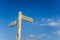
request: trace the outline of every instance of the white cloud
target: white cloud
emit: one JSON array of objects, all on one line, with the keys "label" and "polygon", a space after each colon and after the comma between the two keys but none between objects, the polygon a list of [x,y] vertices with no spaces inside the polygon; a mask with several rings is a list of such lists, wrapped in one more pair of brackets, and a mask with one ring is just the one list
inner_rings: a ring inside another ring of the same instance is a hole
[{"label": "white cloud", "polygon": [[6,38],[6,40],[10,40],[12,39]]},{"label": "white cloud", "polygon": [[41,20],[46,22],[50,22],[55,21],[53,19],[49,18],[42,18]]},{"label": "white cloud", "polygon": [[51,39],[52,37],[52,35],[48,35],[48,38]]},{"label": "white cloud", "polygon": [[24,38],[23,40],[40,40],[45,38],[50,39],[52,38],[52,36],[45,33],[38,35],[29,35],[29,36]]},{"label": "white cloud", "polygon": [[47,19],[46,22],[46,26],[48,26],[59,27],[60,26],[59,23],[60,25],[60,20],[59,19],[55,20],[54,20],[50,18],[51,19]]},{"label": "white cloud", "polygon": [[35,38],[35,35],[29,35],[30,38]]},{"label": "white cloud", "polygon": [[53,32],[54,36],[56,33],[57,32]]},{"label": "white cloud", "polygon": [[15,40],[15,38],[11,38],[5,37],[0,37],[0,40]]},{"label": "white cloud", "polygon": [[12,39],[1,37],[0,36],[0,40],[10,40]]},{"label": "white cloud", "polygon": [[43,21],[44,21],[47,19],[45,18],[40,19]]},{"label": "white cloud", "polygon": [[60,30],[59,30],[55,32],[58,33],[56,34],[60,35]]},{"label": "white cloud", "polygon": [[47,19],[46,22],[53,22],[55,20],[51,19]]},{"label": "white cloud", "polygon": [[60,19],[56,19],[56,20],[50,18],[46,19],[48,18],[43,18],[40,20],[44,21],[39,23],[40,22],[34,22],[33,24],[40,26],[48,26],[60,28]]},{"label": "white cloud", "polygon": [[56,21],[60,23],[60,19],[58,20]]},{"label": "white cloud", "polygon": [[51,26],[60,26],[58,22],[49,22],[48,25]]},{"label": "white cloud", "polygon": [[45,24],[40,24],[40,26],[43,26],[47,24]]},{"label": "white cloud", "polygon": [[60,35],[60,30],[56,30],[58,31],[53,32],[54,35]]}]

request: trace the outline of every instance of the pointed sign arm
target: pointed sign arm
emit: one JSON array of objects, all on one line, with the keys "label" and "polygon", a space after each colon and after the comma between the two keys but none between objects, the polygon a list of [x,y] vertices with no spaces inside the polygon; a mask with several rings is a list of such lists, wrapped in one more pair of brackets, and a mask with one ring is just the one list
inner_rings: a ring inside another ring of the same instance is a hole
[{"label": "pointed sign arm", "polygon": [[17,20],[16,20],[12,22],[8,25],[11,26],[17,25]]},{"label": "pointed sign arm", "polygon": [[[29,17],[22,15],[22,20],[25,20],[29,22],[33,22],[33,19]],[[16,20],[12,22],[8,25],[11,26],[17,25],[17,20]]]},{"label": "pointed sign arm", "polygon": [[27,16],[22,15],[22,19],[28,21],[29,22],[33,22],[33,19]]}]

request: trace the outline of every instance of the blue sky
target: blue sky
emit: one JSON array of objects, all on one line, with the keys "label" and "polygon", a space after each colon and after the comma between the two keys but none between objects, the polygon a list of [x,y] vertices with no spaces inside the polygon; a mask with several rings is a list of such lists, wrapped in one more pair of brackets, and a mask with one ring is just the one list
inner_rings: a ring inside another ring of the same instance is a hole
[{"label": "blue sky", "polygon": [[29,23],[29,22],[23,20],[22,23],[22,31],[21,40],[60,40],[60,24],[59,26],[60,22],[60,0],[0,0],[0,40],[15,40],[17,28],[16,29],[17,26],[10,27],[7,25],[11,22],[15,20],[17,20],[18,15],[18,11],[22,11],[23,15],[25,15],[30,17],[34,19],[34,22],[33,23]]}]

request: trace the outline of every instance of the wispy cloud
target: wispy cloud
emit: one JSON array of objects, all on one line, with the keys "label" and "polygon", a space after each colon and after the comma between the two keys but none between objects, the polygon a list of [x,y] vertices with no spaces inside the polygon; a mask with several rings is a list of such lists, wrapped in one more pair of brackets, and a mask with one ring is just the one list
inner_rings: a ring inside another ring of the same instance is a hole
[{"label": "wispy cloud", "polygon": [[41,21],[43,22],[34,22],[33,24],[41,26],[48,26],[60,28],[60,19],[56,19],[48,18],[42,18]]},{"label": "wispy cloud", "polygon": [[42,18],[41,20],[46,22],[50,22],[55,21],[53,19],[49,18]]},{"label": "wispy cloud", "polygon": [[40,40],[45,38],[50,39],[52,38],[52,36],[45,33],[38,35],[30,35],[27,37],[23,38],[23,40]]},{"label": "wispy cloud", "polygon": [[58,30],[52,33],[55,35],[59,35],[60,37],[60,30]]},{"label": "wispy cloud", "polygon": [[46,25],[58,27],[57,26],[59,27],[60,25],[59,26],[60,23],[56,22],[50,22]]},{"label": "wispy cloud", "polygon": [[2,37],[0,37],[0,40],[14,40],[14,38]]},{"label": "wispy cloud", "polygon": [[50,18],[51,19],[47,19],[46,22],[54,22],[54,20]]}]

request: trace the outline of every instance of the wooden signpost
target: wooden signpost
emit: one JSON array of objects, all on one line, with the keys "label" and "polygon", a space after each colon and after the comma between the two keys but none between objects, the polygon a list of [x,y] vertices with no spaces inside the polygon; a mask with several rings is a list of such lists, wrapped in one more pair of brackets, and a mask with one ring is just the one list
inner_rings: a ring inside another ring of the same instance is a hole
[{"label": "wooden signpost", "polygon": [[12,26],[17,25],[17,33],[16,40],[21,40],[21,26],[22,20],[25,20],[29,22],[33,22],[33,19],[29,17],[22,15],[22,12],[20,10],[18,13],[18,19],[10,23],[9,26]]}]

